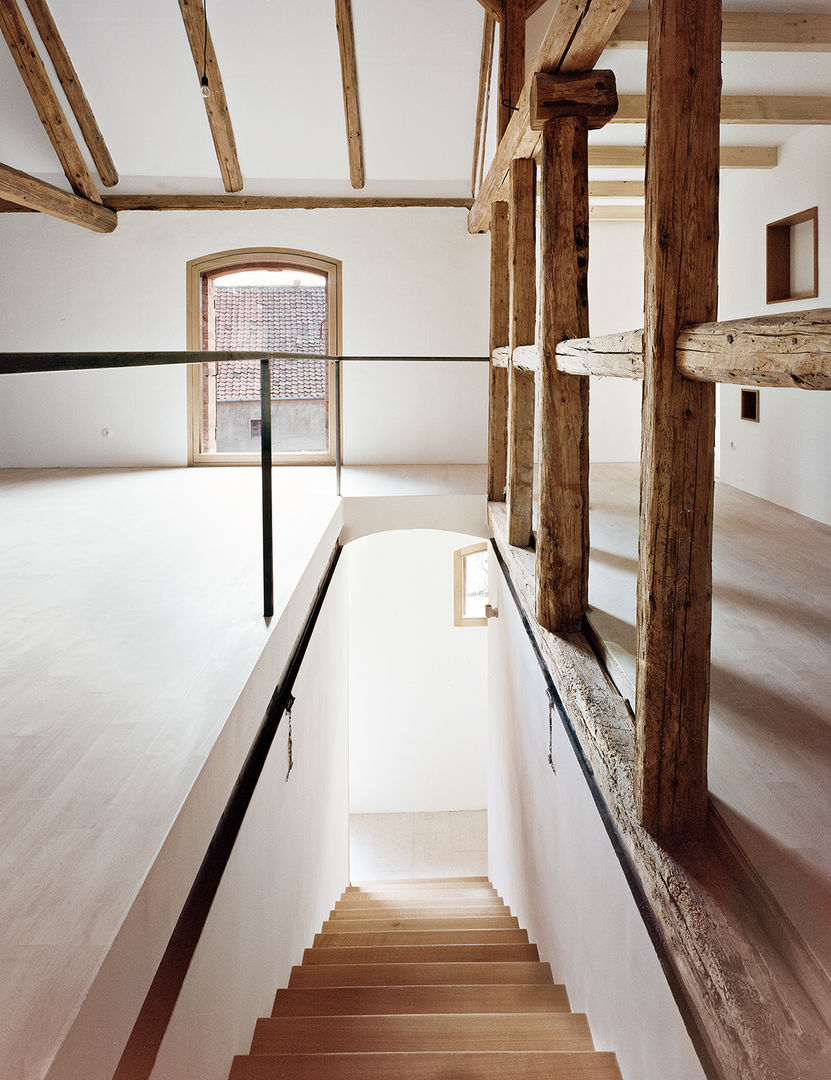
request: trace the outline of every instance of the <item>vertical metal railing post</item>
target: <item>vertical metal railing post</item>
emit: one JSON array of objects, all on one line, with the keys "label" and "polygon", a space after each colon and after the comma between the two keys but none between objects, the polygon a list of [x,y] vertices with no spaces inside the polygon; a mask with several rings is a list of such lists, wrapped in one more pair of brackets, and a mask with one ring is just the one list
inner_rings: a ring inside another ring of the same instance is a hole
[{"label": "vertical metal railing post", "polygon": [[335,361],[334,372],[334,388],[335,438],[336,493],[339,498],[342,493],[341,487],[342,471],[342,429],[341,420],[342,398],[342,372],[341,368],[342,358],[338,357]]},{"label": "vertical metal railing post", "polygon": [[260,381],[261,416],[261,456],[263,579],[263,606],[264,618],[272,617],[274,610],[273,557],[272,496],[272,446],[271,411],[270,359],[261,360]]}]

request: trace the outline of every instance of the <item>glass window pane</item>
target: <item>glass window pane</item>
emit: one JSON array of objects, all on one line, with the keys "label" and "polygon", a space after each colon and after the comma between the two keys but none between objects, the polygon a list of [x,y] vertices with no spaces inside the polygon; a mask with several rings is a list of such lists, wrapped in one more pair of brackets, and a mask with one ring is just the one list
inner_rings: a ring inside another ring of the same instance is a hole
[{"label": "glass window pane", "polygon": [[[279,269],[235,270],[207,275],[203,280],[203,347],[220,351],[243,350],[270,350],[310,354],[309,359],[271,360],[271,393],[272,445],[274,453],[329,452],[329,362],[322,358],[328,353],[329,308],[327,275],[304,268],[283,266]],[[202,410],[202,453],[258,453],[260,402],[260,364],[256,359],[203,363]]]},{"label": "glass window pane", "polygon": [[484,618],[488,594],[487,551],[483,550],[466,555],[463,560],[463,618]]}]

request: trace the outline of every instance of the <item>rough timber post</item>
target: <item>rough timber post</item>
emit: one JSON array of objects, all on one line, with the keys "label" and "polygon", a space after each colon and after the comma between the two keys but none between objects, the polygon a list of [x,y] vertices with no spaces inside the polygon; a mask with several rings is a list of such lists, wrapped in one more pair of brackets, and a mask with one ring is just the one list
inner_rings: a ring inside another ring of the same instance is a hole
[{"label": "rough timber post", "polygon": [[616,111],[617,99],[614,75],[610,70],[562,75],[537,74],[531,93],[531,125],[542,132],[541,244],[538,399],[540,440],[539,506],[536,542],[536,617],[542,626],[557,633],[579,630],[588,599],[589,532],[589,466],[588,433],[589,377],[559,372],[556,360],[556,346],[565,339],[589,336],[588,301],[589,212],[588,201],[588,129],[602,127]]},{"label": "rough timber post", "polygon": [[711,607],[711,566],[715,409],[714,386],[685,380],[675,366],[676,339],[682,325],[715,320],[717,303],[718,190],[721,36],[720,0],[650,0],[647,79],[647,146],[645,246],[645,314],[638,597],[638,656],[636,706],[635,796],[643,825],[657,837],[669,843],[694,836],[705,823],[707,801],[707,744]]},{"label": "rough timber post", "polygon": [[526,25],[525,0],[503,0],[503,12],[499,32],[499,81],[498,85],[499,103],[497,114],[497,142],[502,138],[523,88],[525,77],[525,29]]},{"label": "rough timber post", "polygon": [[561,340],[588,336],[588,157],[586,120],[579,116],[548,121],[543,128],[542,153],[539,379],[540,440],[540,474],[536,569],[536,616],[541,625],[550,630],[563,632],[579,629],[587,603],[588,577],[588,429],[589,377],[558,372],[555,351]]},{"label": "rough timber post", "polygon": [[[535,336],[536,308],[535,166],[533,159],[516,159],[511,164],[510,242],[511,306],[510,339],[511,354],[518,346],[533,344]],[[518,369],[511,358],[508,374],[509,392],[507,503],[509,544],[526,547],[530,544],[532,525],[534,455],[534,372]]]},{"label": "rough timber post", "polygon": [[509,250],[508,232],[508,208],[506,202],[494,202],[491,212],[490,237],[491,242],[490,285],[490,335],[488,457],[488,500],[493,501],[505,501],[507,467],[508,369],[493,365],[494,349],[508,347],[510,338],[509,320],[510,308]]}]

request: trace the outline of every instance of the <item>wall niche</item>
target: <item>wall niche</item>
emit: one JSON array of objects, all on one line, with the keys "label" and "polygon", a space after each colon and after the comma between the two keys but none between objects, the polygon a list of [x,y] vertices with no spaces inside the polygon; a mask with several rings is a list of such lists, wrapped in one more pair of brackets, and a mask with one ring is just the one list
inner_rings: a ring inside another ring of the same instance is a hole
[{"label": "wall niche", "polygon": [[817,206],[771,223],[767,224],[766,303],[775,303],[800,300],[817,297],[819,292],[818,273],[818,209]]}]

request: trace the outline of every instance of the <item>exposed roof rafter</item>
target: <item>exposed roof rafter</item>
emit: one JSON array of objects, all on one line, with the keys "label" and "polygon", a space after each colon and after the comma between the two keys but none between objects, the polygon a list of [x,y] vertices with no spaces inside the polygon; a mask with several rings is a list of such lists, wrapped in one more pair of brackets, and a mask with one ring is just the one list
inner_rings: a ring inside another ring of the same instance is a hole
[{"label": "exposed roof rafter", "polygon": [[360,189],[364,187],[365,177],[355,47],[351,0],[335,0],[335,7],[342,80],[345,118],[349,160],[350,181],[353,188]]},{"label": "exposed roof rafter", "polygon": [[100,203],[100,196],[52,85],[28,27],[15,0],[0,0],[0,28],[31,97],[44,128],[57,154],[65,174],[75,192],[90,201]]},{"label": "exposed roof rafter", "polygon": [[471,232],[484,231],[488,226],[491,203],[502,183],[514,157],[533,155],[539,136],[530,129],[530,93],[535,71],[584,71],[592,69],[629,4],[627,0],[573,0],[567,4],[558,5],[522,90],[508,127],[500,141],[490,168],[478,193],[469,217],[468,227]]},{"label": "exposed roof rafter", "polygon": [[478,0],[481,6],[494,17],[497,21],[501,21],[503,13],[503,0]]},{"label": "exposed roof rafter", "polygon": [[482,43],[480,61],[478,93],[474,136],[473,159],[471,181],[471,192],[475,195],[476,188],[477,170],[481,176],[484,160],[484,145],[486,132],[489,94],[493,62],[496,20],[487,9],[484,14]]},{"label": "exposed roof rafter", "polygon": [[106,186],[111,187],[118,183],[118,173],[69,55],[45,0],[25,0],[42,41],[49,55],[65,95],[74,115],[102,182]]},{"label": "exposed roof rafter", "polygon": [[97,203],[69,193],[30,175],[0,163],[0,200],[11,202],[21,209],[34,210],[101,233],[110,233],[116,228],[117,216],[115,212]]},{"label": "exposed roof rafter", "polygon": [[207,76],[209,93],[204,102],[224,187],[227,192],[240,191],[244,185],[238,159],[235,139],[221,75],[208,26],[200,0],[178,0],[198,76]]}]

